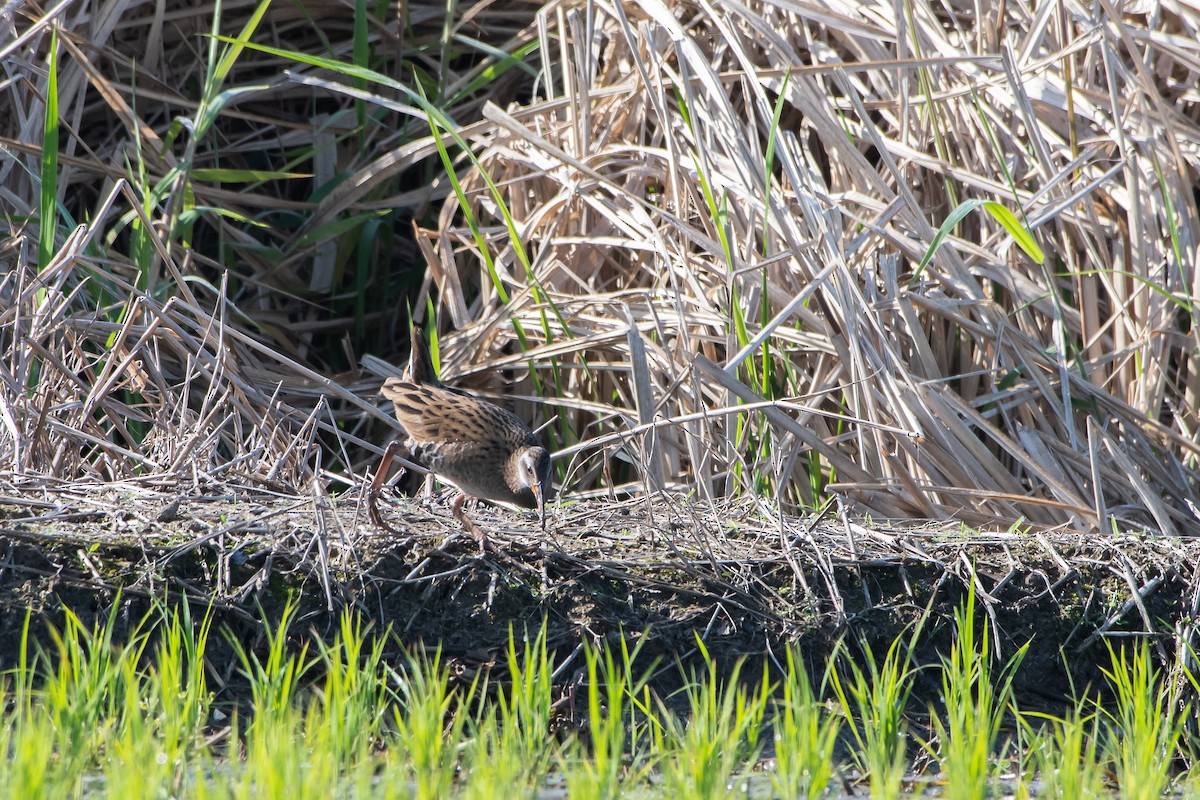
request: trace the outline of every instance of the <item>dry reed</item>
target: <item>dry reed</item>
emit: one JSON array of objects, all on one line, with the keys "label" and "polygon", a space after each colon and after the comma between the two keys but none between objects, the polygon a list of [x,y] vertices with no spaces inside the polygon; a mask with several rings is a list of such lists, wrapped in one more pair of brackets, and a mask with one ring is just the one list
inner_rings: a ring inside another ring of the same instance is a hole
[{"label": "dry reed", "polygon": [[[404,19],[370,18],[357,30],[341,6],[270,6],[259,23],[248,6],[226,5],[220,31],[253,43],[352,63],[362,42],[377,69],[409,90],[250,47],[206,65],[213,6],[146,10],[124,17],[119,3],[6,6],[0,105],[0,203],[7,232],[0,289],[0,464],[12,485],[135,479],[196,489],[232,481],[294,488],[354,481],[384,433],[371,379],[357,369],[367,352],[399,361],[406,303],[420,319],[433,299],[444,378],[501,395],[544,420],[575,493],[690,491],[707,500],[751,493],[764,509],[814,507],[831,495],[877,518],[956,518],[975,526],[1198,533],[1200,224],[1195,201],[1200,13],[1170,2],[1149,13],[1071,2],[996,6],[1005,16],[975,19],[976,4],[884,4],[647,2],[463,5],[449,22],[440,6],[403,4]],[[1000,202],[1016,213],[1049,259],[1038,265],[983,211],[962,218],[923,270],[917,268],[943,220],[970,199]],[[45,101],[53,94],[61,111],[53,259],[39,263]],[[56,86],[46,70],[53,27],[59,26]],[[446,116],[433,119],[416,100],[418,83]],[[461,185],[445,180],[439,142]],[[519,52],[520,70],[495,54]]]}]

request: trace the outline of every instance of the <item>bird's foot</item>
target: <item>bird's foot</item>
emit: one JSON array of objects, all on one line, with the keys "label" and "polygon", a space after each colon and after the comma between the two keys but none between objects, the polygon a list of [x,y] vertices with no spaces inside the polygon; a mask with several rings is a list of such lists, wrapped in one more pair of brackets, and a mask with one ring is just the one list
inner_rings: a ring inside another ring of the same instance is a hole
[{"label": "bird's foot", "polygon": [[400,533],[383,519],[378,508],[378,498],[395,455],[402,449],[402,445],[397,441],[391,441],[385,450],[372,481],[366,492],[366,503],[369,518],[374,525],[393,535],[400,535]]},{"label": "bird's foot", "polygon": [[373,525],[392,535],[401,535],[401,532],[392,526],[382,517],[378,504],[378,499],[379,491],[374,489],[368,489],[366,497],[366,501],[368,516]]},{"label": "bird's foot", "polygon": [[486,532],[464,514],[460,520],[463,526],[464,530],[468,531],[479,543],[480,553],[482,555],[496,552],[496,548]]},{"label": "bird's foot", "polygon": [[451,508],[453,516],[459,521],[464,530],[472,534],[479,543],[481,555],[496,552],[486,532],[465,514],[463,507],[466,498],[466,494],[460,493],[453,502]]}]

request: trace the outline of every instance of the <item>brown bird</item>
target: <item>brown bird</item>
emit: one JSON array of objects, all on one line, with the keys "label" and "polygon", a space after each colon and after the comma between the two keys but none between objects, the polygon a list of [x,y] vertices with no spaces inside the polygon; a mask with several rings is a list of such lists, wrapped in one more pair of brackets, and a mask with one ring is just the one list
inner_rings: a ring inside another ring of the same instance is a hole
[{"label": "brown bird", "polygon": [[463,502],[469,496],[537,510],[543,530],[545,526],[545,503],[551,497],[550,454],[526,424],[509,411],[457,389],[446,387],[438,379],[421,328],[413,327],[410,360],[403,377],[386,379],[381,389],[382,395],[393,403],[396,417],[407,434],[405,441],[393,440],[387,447],[368,492],[368,512],[372,522],[388,531],[396,532],[380,518],[376,501],[394,457],[399,453],[459,489],[451,510],[457,520],[479,540],[482,549],[489,548],[488,535],[463,512]]}]

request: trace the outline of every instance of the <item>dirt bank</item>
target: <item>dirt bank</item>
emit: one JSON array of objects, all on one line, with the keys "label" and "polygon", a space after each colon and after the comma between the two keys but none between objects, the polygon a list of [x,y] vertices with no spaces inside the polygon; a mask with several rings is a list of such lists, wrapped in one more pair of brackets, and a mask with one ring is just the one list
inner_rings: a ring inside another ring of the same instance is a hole
[{"label": "dirt bank", "polygon": [[[276,620],[290,597],[300,605],[295,637],[331,635],[344,608],[351,607],[381,631],[391,627],[397,658],[403,646],[438,646],[464,675],[502,662],[509,631],[545,625],[560,663],[577,654],[580,641],[642,640],[645,655],[686,663],[697,653],[697,635],[720,665],[742,656],[774,663],[793,642],[815,668],[820,666],[841,637],[868,643],[877,653],[929,611],[915,652],[920,661],[935,661],[948,640],[953,611],[972,583],[1002,657],[1031,642],[1015,688],[1023,704],[1053,704],[1070,684],[1086,685],[1109,663],[1105,642],[1150,636],[1161,660],[1175,658],[1179,642],[1194,636],[1200,540],[1084,537],[1067,533],[978,533],[949,528],[887,527],[846,520],[777,518],[747,502],[712,508],[688,501],[580,502],[556,507],[544,535],[532,516],[480,506],[472,516],[495,536],[496,552],[481,555],[475,542],[458,531],[444,503],[389,497],[383,512],[404,537],[387,536],[369,524],[358,496],[311,498],[254,493],[190,495],[110,485],[6,494],[0,506],[0,667],[13,662],[26,609],[56,626],[68,607],[87,622],[117,610],[123,625],[133,626],[158,600],[193,603],[198,618],[211,603],[218,624],[245,643],[262,644],[265,621]],[[215,636],[210,659],[214,674],[233,687],[238,669],[225,640]],[[34,633],[45,642],[45,626],[35,619]]]}]

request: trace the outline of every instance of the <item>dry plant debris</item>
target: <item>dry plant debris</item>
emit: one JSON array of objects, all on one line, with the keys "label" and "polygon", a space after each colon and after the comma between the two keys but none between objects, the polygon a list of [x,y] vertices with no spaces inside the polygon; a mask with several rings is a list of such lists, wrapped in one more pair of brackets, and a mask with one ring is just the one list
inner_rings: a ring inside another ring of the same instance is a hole
[{"label": "dry plant debris", "polygon": [[1106,657],[1100,639],[1149,636],[1165,658],[1193,636],[1200,595],[1200,541],[1130,537],[1099,539],[1065,532],[980,534],[959,527],[863,526],[846,517],[815,520],[783,517],[765,521],[743,500],[709,508],[696,502],[572,502],[554,510],[549,534],[542,534],[534,517],[482,506],[473,513],[495,533],[497,552],[483,555],[451,518],[444,504],[397,498],[388,509],[403,536],[385,536],[369,524],[360,501],[319,496],[300,499],[248,491],[187,496],[129,485],[50,491],[37,501],[26,495],[0,497],[0,596],[7,632],[19,633],[26,607],[55,620],[64,606],[101,615],[119,595],[135,621],[156,597],[192,603],[199,612],[211,605],[222,624],[261,636],[260,619],[276,619],[289,598],[297,598],[306,629],[335,631],[342,608],[352,607],[382,630],[390,628],[405,642],[442,646],[451,658],[485,662],[503,651],[510,626],[537,628],[545,618],[552,646],[573,649],[583,639],[598,643],[619,635],[646,636],[647,653],[674,658],[693,654],[697,633],[723,664],[744,655],[767,659],[791,642],[802,641],[815,659],[843,636],[884,645],[928,613],[933,636],[944,635],[957,604],[971,588],[991,622],[997,653],[1010,653],[1030,639],[1031,692],[1039,681],[1065,680],[1063,654],[1077,677]]}]

